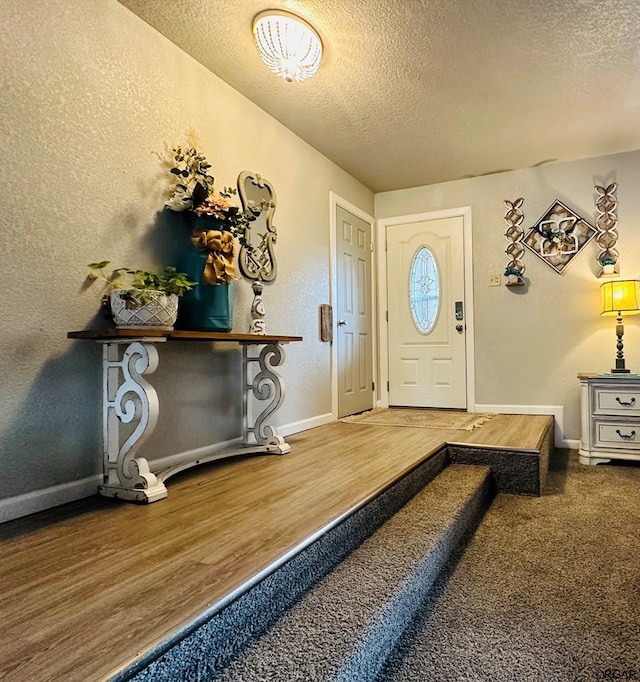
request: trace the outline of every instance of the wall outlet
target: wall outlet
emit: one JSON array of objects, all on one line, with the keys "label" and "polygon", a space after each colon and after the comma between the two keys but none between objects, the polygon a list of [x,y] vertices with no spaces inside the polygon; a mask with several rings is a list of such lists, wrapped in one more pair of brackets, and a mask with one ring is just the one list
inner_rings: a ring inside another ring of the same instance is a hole
[{"label": "wall outlet", "polygon": [[489,278],[489,286],[500,286],[501,284],[501,278],[500,274],[491,274]]}]

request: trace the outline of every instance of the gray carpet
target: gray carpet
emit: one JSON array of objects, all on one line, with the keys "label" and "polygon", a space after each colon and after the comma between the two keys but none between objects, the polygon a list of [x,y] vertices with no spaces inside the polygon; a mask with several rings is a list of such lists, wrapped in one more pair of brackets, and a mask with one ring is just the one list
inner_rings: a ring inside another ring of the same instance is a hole
[{"label": "gray carpet", "polygon": [[[123,680],[140,670],[135,679],[172,682],[225,680],[247,682],[303,680],[307,682],[362,682],[376,678],[379,682],[474,681],[574,682],[609,679],[640,680],[640,466],[588,467],[561,461],[567,451],[556,452],[542,498],[498,494],[467,548],[455,550],[461,558],[444,553],[445,574],[429,592],[432,563],[411,554],[419,546],[412,542],[435,522],[438,508],[460,493],[473,467],[454,475],[460,465],[447,469],[298,602],[312,580],[299,580],[308,569],[291,571],[297,557],[260,584],[269,586],[263,596],[249,593],[200,626],[143,670],[144,660],[117,679]],[[338,540],[339,557],[311,570],[316,578],[363,540],[359,529],[351,543],[351,523],[335,527],[320,543],[326,550]],[[396,634],[418,608],[418,614],[399,641]],[[370,523],[368,506],[349,518],[365,516],[371,532],[379,523]],[[445,541],[449,549],[465,546],[453,538]],[[416,493],[418,482],[397,484]],[[279,614],[284,614],[267,634],[260,636]],[[400,565],[417,567],[401,577]],[[465,515],[480,520],[481,509]],[[397,641],[388,662],[382,662]]]},{"label": "gray carpet", "polygon": [[443,567],[447,565],[453,549],[467,541],[494,493],[487,467],[451,465],[371,536],[278,621],[267,634],[255,642],[215,680],[222,682],[351,682],[373,679]]},{"label": "gray carpet", "polygon": [[546,494],[536,499],[503,494],[498,495],[450,578],[440,584],[398,646],[378,678],[383,682],[450,681],[514,681],[569,682],[611,679],[640,681],[640,466],[581,466],[575,459],[575,452],[567,463],[567,451],[557,451],[547,482]]}]

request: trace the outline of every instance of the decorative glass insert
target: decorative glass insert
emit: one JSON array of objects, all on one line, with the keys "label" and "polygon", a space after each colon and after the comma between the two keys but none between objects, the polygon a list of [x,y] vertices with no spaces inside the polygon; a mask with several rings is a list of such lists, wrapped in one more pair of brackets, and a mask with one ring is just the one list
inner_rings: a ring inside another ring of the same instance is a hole
[{"label": "decorative glass insert", "polygon": [[580,251],[596,234],[595,228],[582,218],[574,211],[561,202],[556,200],[534,226],[529,229],[523,240],[524,245],[528,248],[558,273],[562,274],[565,268]]},{"label": "decorative glass insert", "polygon": [[409,275],[409,295],[410,309],[415,327],[422,334],[429,334],[433,329],[437,320],[440,307],[440,274],[433,254],[427,247],[421,247],[414,256]]}]

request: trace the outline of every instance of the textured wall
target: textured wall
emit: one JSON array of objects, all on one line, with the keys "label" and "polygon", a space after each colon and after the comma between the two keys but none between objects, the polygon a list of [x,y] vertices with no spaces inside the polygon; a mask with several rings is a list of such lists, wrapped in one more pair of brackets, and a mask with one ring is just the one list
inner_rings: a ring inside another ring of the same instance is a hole
[{"label": "textured wall", "polygon": [[[0,358],[3,399],[0,405],[0,499],[79,479],[101,471],[99,347],[88,342],[68,342],[65,332],[92,326],[100,295],[96,288],[83,288],[87,262],[103,259],[133,267],[160,266],[174,259],[179,247],[174,224],[160,213],[166,181],[155,153],[185,141],[188,133],[194,131],[221,184],[234,184],[240,170],[256,170],[276,186],[279,277],[265,292],[268,332],[304,335],[305,343],[288,346],[284,375],[289,392],[278,423],[290,423],[330,412],[329,346],[318,341],[317,306],[329,299],[329,190],[372,213],[373,194],[113,0],[56,0],[34,4],[5,0],[0,6],[0,85],[3,208],[0,212],[0,325],[3,331]],[[152,458],[240,435],[239,350],[233,345],[219,349],[170,346],[162,350],[160,367],[153,380],[162,402],[170,397],[171,410],[166,410],[144,453]],[[249,285],[241,281],[237,291],[235,328],[244,332],[248,325]],[[220,415],[211,419],[206,406],[219,404]]]},{"label": "textured wall", "polygon": [[[600,269],[595,260],[597,249],[595,242],[590,242],[560,275],[529,251],[525,253],[526,274],[531,286],[513,288],[488,286],[490,274],[503,272],[506,263],[504,229],[504,200],[524,197],[525,227],[532,226],[557,198],[593,224],[595,218],[594,185],[618,181],[619,242],[621,275],[625,278],[640,278],[640,196],[637,191],[640,181],[640,151],[564,163],[376,195],[376,217],[381,218],[465,206],[472,206],[475,333],[476,399],[479,404],[540,405],[565,405],[566,437],[579,439],[579,385],[575,375],[580,372],[607,372],[615,364],[615,319],[600,317],[599,281],[596,276]],[[625,356],[632,371],[640,372],[640,320],[640,316],[628,318],[625,327]]]}]

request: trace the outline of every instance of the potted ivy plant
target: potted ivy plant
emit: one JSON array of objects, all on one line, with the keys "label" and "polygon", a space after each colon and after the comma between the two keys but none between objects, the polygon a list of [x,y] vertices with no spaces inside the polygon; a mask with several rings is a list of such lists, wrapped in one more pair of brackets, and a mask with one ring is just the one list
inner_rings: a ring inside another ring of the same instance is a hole
[{"label": "potted ivy plant", "polygon": [[606,256],[601,259],[600,264],[602,268],[602,274],[615,274],[616,260],[610,256]]},{"label": "potted ivy plant", "polygon": [[507,279],[507,286],[518,284],[522,283],[521,276],[523,271],[519,268],[514,266],[509,266],[504,270],[504,275]]},{"label": "potted ivy plant", "polygon": [[195,286],[196,282],[189,279],[186,273],[180,272],[173,266],[167,266],[161,274],[145,270],[135,270],[128,268],[118,268],[108,273],[104,270],[110,265],[110,261],[102,261],[88,264],[88,280],[104,280],[106,289],[103,302],[108,301],[116,327],[156,329],[172,330],[177,317],[179,297]]}]

